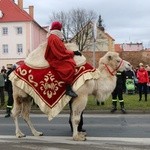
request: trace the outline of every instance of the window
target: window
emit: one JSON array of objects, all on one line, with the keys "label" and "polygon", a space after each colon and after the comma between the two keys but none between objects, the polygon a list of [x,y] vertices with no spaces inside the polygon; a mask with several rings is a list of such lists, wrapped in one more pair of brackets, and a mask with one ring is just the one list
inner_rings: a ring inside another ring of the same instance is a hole
[{"label": "window", "polygon": [[16,30],[17,30],[17,34],[22,34],[22,27],[17,27]]},{"label": "window", "polygon": [[17,44],[17,53],[19,53],[19,54],[23,52],[23,45],[21,44]]},{"label": "window", "polygon": [[4,35],[8,35],[8,28],[7,27],[3,27],[2,30],[2,34]]},{"label": "window", "polygon": [[8,45],[7,44],[3,44],[2,47],[2,49],[4,54],[8,53]]}]

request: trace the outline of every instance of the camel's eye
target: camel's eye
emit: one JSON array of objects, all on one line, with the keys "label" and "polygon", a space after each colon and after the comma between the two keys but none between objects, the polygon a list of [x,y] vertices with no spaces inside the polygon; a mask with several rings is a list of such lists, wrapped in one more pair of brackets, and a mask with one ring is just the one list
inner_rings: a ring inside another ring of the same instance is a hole
[{"label": "camel's eye", "polygon": [[112,60],[112,56],[108,56],[108,60]]}]

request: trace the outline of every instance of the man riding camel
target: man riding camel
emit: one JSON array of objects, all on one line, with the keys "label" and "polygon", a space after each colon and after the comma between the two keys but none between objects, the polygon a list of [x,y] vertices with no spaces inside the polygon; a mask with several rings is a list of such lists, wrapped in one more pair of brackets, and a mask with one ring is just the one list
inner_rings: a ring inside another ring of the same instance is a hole
[{"label": "man riding camel", "polygon": [[79,51],[75,51],[67,50],[62,40],[63,40],[63,35],[61,31],[62,27],[62,25],[60,22],[56,21],[52,23],[50,30],[50,34],[48,38],[48,41],[46,50],[45,54],[45,58],[48,62],[51,67],[56,71],[62,80],[63,81],[66,83],[66,95],[68,95],[74,98],[78,96],[72,89],[71,85],[74,78],[75,72],[76,63],[75,62],[73,58],[75,54],[81,56],[82,55]]}]

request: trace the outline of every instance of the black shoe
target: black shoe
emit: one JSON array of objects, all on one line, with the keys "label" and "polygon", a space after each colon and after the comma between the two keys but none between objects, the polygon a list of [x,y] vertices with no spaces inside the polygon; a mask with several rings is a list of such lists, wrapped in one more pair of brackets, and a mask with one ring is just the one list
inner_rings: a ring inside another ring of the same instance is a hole
[{"label": "black shoe", "polygon": [[111,111],[111,113],[115,113],[113,112],[117,111],[117,108],[113,108]]},{"label": "black shoe", "polygon": [[103,102],[101,102],[101,105],[105,105],[105,103]]},{"label": "black shoe", "polygon": [[6,114],[8,115],[5,115],[5,119],[6,118],[10,117],[10,114]]},{"label": "black shoe", "polygon": [[66,95],[68,95],[72,97],[72,98],[76,98],[78,96],[74,91],[70,90],[68,91],[66,91]]},{"label": "black shoe", "polygon": [[126,111],[123,107],[121,110],[123,114],[126,114]]},{"label": "black shoe", "polygon": [[138,100],[141,101],[141,99]]}]

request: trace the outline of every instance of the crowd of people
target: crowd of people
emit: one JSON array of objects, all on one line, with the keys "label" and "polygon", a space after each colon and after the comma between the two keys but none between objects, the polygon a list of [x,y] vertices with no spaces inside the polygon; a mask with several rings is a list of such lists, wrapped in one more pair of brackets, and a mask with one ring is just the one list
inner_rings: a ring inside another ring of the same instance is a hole
[{"label": "crowd of people", "polygon": [[[117,76],[116,86],[113,92],[112,93],[112,108],[111,112],[114,113],[117,109],[117,98],[118,98],[120,105],[122,113],[126,113],[126,111],[124,107],[124,103],[123,94],[127,92],[127,90],[128,90],[133,93],[138,93],[139,95],[139,101],[143,100],[142,99],[143,93],[144,95],[144,100],[146,103],[147,99],[147,94],[150,93],[150,67],[149,65],[145,65],[145,67],[143,63],[140,63],[137,67],[136,69],[126,71],[122,72],[117,72],[116,76]],[[130,82],[128,85],[127,82],[130,81]],[[131,84],[130,86],[129,88],[129,84]]]}]

